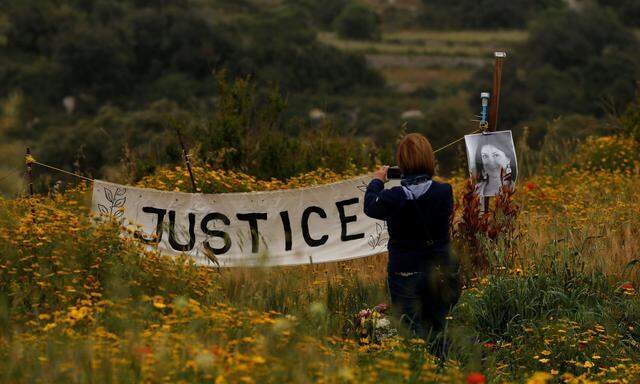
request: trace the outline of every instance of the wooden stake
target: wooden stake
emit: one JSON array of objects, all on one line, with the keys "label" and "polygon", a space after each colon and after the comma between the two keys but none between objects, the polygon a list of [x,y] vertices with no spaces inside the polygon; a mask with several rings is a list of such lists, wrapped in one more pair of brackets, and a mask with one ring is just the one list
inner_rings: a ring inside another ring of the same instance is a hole
[{"label": "wooden stake", "polygon": [[506,52],[494,52],[495,60],[493,83],[493,90],[491,96],[490,106],[489,111],[489,131],[496,131],[497,127],[499,113],[500,88],[501,84],[502,70],[503,61],[506,56]]},{"label": "wooden stake", "polygon": [[[26,162],[27,172],[28,184],[30,196],[33,197],[34,195],[33,177],[32,172],[32,164],[31,162],[27,160]],[[27,159],[31,158],[31,152],[29,147],[27,147],[26,151],[26,155]]]},{"label": "wooden stake", "polygon": [[[501,83],[503,61],[506,56],[506,52],[494,52],[495,61],[493,81],[493,92],[492,90],[489,111],[489,131],[496,131],[498,122],[499,112],[500,91]],[[489,212],[490,197],[483,197],[483,211],[485,214]]]},{"label": "wooden stake", "polygon": [[[25,159],[27,170],[28,185],[29,189],[30,197],[33,198],[34,196],[33,176],[32,173],[31,152],[29,147],[27,147],[26,152],[26,159]],[[36,222],[36,215],[35,206],[33,205],[33,201],[30,202],[31,208],[31,212],[32,220],[35,225]]]}]

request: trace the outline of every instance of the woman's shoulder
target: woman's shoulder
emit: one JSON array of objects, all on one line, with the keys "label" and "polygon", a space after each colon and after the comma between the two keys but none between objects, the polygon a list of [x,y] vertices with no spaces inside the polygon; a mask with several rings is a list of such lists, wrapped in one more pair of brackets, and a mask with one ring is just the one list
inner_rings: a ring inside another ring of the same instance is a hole
[{"label": "woman's shoulder", "polygon": [[386,188],[380,192],[379,197],[382,201],[389,203],[396,203],[403,200],[404,196],[404,193],[401,186],[394,186],[390,188]]},{"label": "woman's shoulder", "polygon": [[438,201],[447,201],[453,198],[453,192],[452,187],[449,183],[443,182],[439,182],[434,180],[431,184],[429,194],[432,197],[429,199],[434,199]]},{"label": "woman's shoulder", "polygon": [[433,180],[432,183],[431,188],[434,188],[434,190],[445,192],[450,191],[452,191],[452,185],[448,183],[443,181],[439,181]]},{"label": "woman's shoulder", "polygon": [[404,195],[403,187],[401,186],[393,186],[389,188],[384,190],[383,192],[385,192],[388,196],[392,196],[398,198],[403,197]]}]

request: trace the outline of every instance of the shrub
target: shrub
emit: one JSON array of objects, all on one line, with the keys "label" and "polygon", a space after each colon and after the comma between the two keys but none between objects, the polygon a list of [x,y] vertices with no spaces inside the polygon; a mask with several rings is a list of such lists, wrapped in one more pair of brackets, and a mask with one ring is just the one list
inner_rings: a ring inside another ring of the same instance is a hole
[{"label": "shrub", "polygon": [[368,40],[378,40],[381,36],[380,26],[381,22],[380,18],[376,12],[370,8],[359,4],[354,3],[345,7],[341,14],[337,17],[335,22],[336,26],[336,30],[339,36],[347,39]]},{"label": "shrub", "polygon": [[201,138],[197,150],[197,156],[211,167],[245,172],[262,179],[285,178],[322,167],[331,169],[339,173],[347,171],[354,167],[361,168],[371,166],[376,148],[371,141],[358,138],[352,135],[334,131],[325,125],[316,128],[306,127],[296,127],[303,132],[296,136],[286,133],[287,127],[283,122],[282,116],[287,104],[277,89],[265,94],[257,92],[254,84],[244,79],[238,79],[232,83],[221,77],[219,83],[220,95],[216,101],[215,115],[191,126],[189,131],[191,136]]},{"label": "shrub", "polygon": [[632,136],[637,140],[640,140],[640,91],[638,91],[635,101],[629,104],[626,109],[620,120],[622,128],[626,133]]},{"label": "shrub", "polygon": [[481,212],[481,200],[476,191],[474,179],[471,178],[465,181],[462,195],[461,208],[461,217],[455,225],[454,238],[461,254],[465,256],[462,260],[466,274],[478,273],[491,267],[512,267],[516,251],[514,244],[518,236],[518,217],[520,209],[515,203],[514,199],[515,189],[504,186],[499,194],[489,206],[486,212]]},{"label": "shrub", "polygon": [[350,4],[351,0],[325,0],[321,2],[313,0],[288,0],[288,3],[301,7],[307,11],[316,24],[324,29],[330,29],[335,20],[341,13],[348,4]]},{"label": "shrub", "polygon": [[511,1],[491,0],[423,0],[421,16],[422,22],[426,27],[433,28],[458,29],[495,29],[524,28],[529,20],[547,9],[565,7],[561,0],[540,0],[536,1],[518,0]]},{"label": "shrub", "polygon": [[596,0],[602,6],[611,8],[620,18],[627,25],[636,27],[640,26],[640,3],[634,0]]}]

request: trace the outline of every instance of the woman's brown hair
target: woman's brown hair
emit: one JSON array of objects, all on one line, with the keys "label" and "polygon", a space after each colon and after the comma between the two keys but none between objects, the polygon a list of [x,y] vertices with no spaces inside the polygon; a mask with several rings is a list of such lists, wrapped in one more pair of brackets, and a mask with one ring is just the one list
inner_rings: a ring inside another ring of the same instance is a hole
[{"label": "woman's brown hair", "polygon": [[431,145],[425,136],[418,133],[412,133],[403,137],[400,142],[397,151],[397,161],[401,171],[404,175],[415,174],[426,174],[430,177],[434,175],[435,167],[435,161]]}]

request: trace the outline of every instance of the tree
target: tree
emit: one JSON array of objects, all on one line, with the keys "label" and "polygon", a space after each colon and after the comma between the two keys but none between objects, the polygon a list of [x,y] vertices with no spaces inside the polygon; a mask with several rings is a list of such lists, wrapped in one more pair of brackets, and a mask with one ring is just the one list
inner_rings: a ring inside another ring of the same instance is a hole
[{"label": "tree", "polygon": [[350,92],[359,87],[377,88],[383,84],[382,77],[375,71],[367,67],[366,62],[362,56],[344,52],[318,42],[310,19],[306,18],[304,13],[294,8],[283,7],[275,10],[265,17],[247,20],[239,26],[244,32],[246,44],[236,65],[241,66],[238,73],[254,75],[254,79],[263,84],[276,84],[287,91],[298,92],[311,90],[326,93],[343,93]]},{"label": "tree", "polygon": [[86,25],[79,25],[73,30],[58,36],[54,49],[54,57],[62,68],[62,74],[66,94],[77,94],[81,92],[90,92],[101,98],[111,98],[130,93],[132,76],[130,71],[131,61],[131,52],[125,45],[115,30],[104,28],[97,28]]},{"label": "tree", "polygon": [[553,8],[564,8],[564,0],[512,0],[508,1],[500,0],[423,0],[422,19],[424,25],[431,28],[442,28],[483,29],[524,28],[530,19],[538,15],[543,11]]},{"label": "tree", "polygon": [[323,29],[327,29],[331,28],[335,20],[343,10],[352,0],[325,0],[321,1],[313,0],[284,0],[284,4],[288,6],[301,8],[308,12],[311,18],[317,26]]},{"label": "tree", "polygon": [[634,27],[640,27],[640,3],[636,0],[598,0],[598,4],[604,7],[608,7],[614,11],[626,25]]},{"label": "tree", "polygon": [[0,12],[0,47],[4,46],[7,42],[7,38],[6,34],[9,27],[9,24],[8,17],[4,14]]},{"label": "tree", "polygon": [[[572,95],[563,90],[558,89],[556,94],[562,92],[566,95],[556,100],[559,108],[566,108],[578,112],[590,112],[599,116],[604,112],[603,103],[611,104],[619,109],[628,104],[634,97],[638,68],[637,52],[639,45],[632,31],[624,27],[612,11],[589,5],[582,10],[554,11],[535,21],[532,26],[530,36],[522,52],[522,62],[530,73],[541,67],[547,65],[567,80],[568,88],[573,89]],[[580,111],[581,107],[567,98],[576,98],[586,110]],[[533,85],[541,79],[530,78],[529,84]]]},{"label": "tree", "polygon": [[363,40],[378,40],[381,36],[380,26],[381,22],[380,18],[376,12],[370,8],[359,4],[356,3],[347,5],[335,21],[336,29],[339,36],[345,38]]},{"label": "tree", "polygon": [[187,10],[180,8],[146,8],[141,10],[133,12],[129,18],[127,29],[130,35],[130,45],[135,57],[133,65],[133,70],[136,75],[146,80],[154,79],[175,71],[187,74],[194,78],[199,79],[210,76],[213,69],[224,66],[236,56],[238,50],[233,43],[238,37],[206,21],[193,10]]}]

